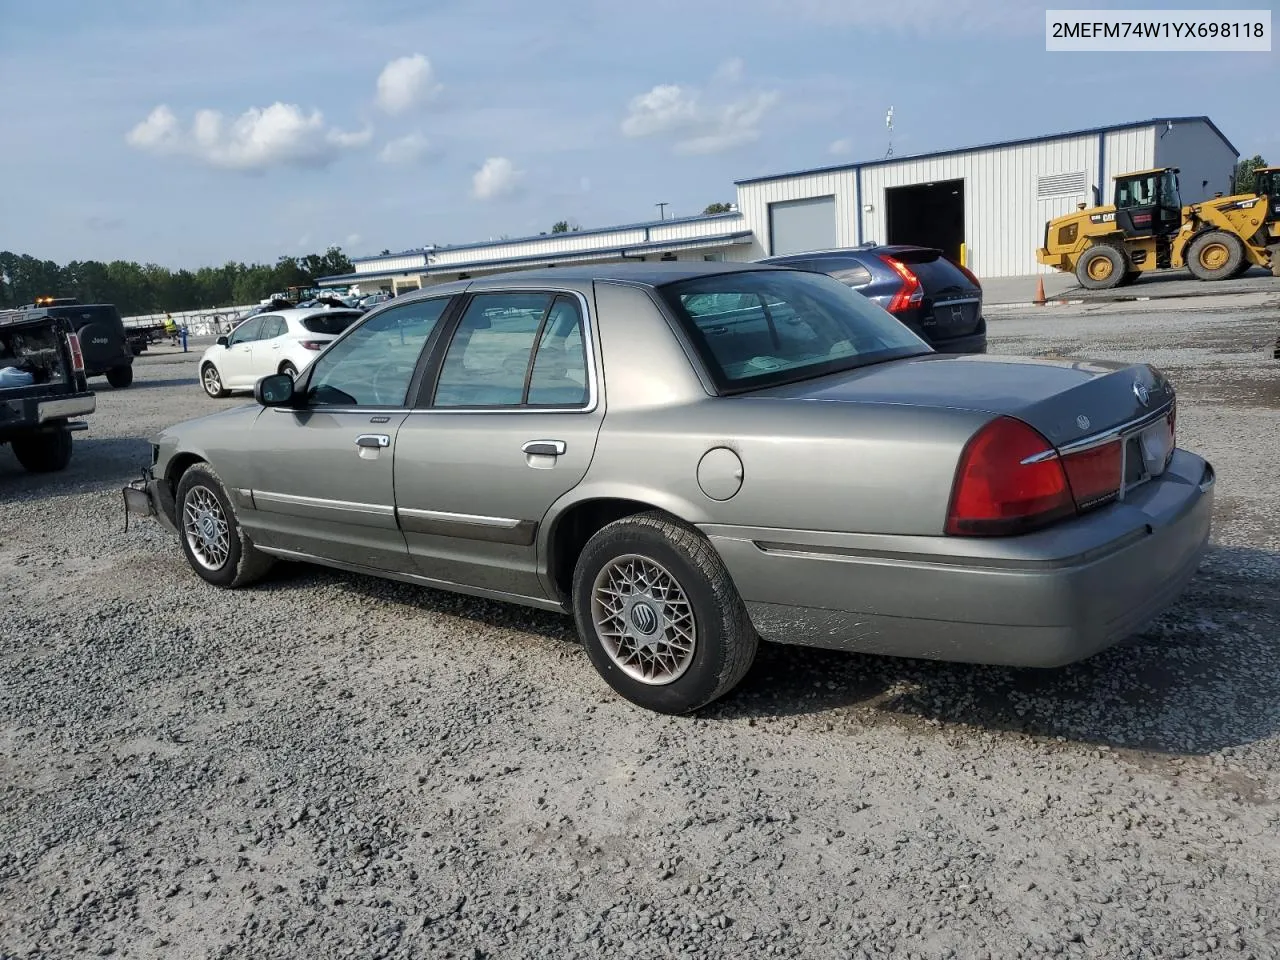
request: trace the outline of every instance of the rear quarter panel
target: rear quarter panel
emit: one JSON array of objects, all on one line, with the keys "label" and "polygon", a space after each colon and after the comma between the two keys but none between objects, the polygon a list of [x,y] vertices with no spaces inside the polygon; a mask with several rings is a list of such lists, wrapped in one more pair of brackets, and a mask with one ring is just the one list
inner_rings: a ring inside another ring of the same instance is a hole
[{"label": "rear quarter panel", "polygon": [[[822,401],[759,396],[715,397],[695,352],[643,288],[598,283],[596,293],[601,366],[607,409],[592,462],[581,483],[553,509],[553,515],[575,503],[598,498],[624,498],[651,504],[692,522],[830,531],[932,535],[942,532],[956,465],[963,445],[991,414],[890,403]],[[727,500],[712,499],[698,483],[699,462],[716,447],[732,450],[742,463],[742,487]]]},{"label": "rear quarter panel", "polygon": [[[642,411],[609,409],[599,436],[596,453],[585,479],[573,493],[574,501],[604,496],[639,500],[673,512],[690,522],[820,531],[917,535],[942,534],[957,463],[965,442],[991,415],[969,411],[916,408],[904,405],[739,398],[707,398],[697,403]],[[731,449],[741,463],[741,487],[727,500],[712,499],[699,483],[699,463],[710,450]]]}]

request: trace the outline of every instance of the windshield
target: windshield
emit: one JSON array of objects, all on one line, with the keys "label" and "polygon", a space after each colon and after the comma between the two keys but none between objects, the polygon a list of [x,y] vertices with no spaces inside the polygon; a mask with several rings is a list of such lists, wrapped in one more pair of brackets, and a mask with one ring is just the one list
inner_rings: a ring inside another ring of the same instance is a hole
[{"label": "windshield", "polygon": [[732,392],[814,377],[897,358],[932,352],[929,346],[888,313],[838,281],[824,275],[789,270],[724,273],[668,285],[658,290],[688,333],[721,392]]},{"label": "windshield", "polygon": [[307,331],[318,334],[336,335],[341,333],[363,314],[358,312],[335,311],[308,317],[302,320],[302,325]]}]

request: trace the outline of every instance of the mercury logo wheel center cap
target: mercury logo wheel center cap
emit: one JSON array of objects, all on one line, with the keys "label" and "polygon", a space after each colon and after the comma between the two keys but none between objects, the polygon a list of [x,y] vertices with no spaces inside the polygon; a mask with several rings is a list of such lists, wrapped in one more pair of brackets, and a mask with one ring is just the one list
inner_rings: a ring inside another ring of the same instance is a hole
[{"label": "mercury logo wheel center cap", "polygon": [[649,636],[655,633],[659,624],[659,619],[652,606],[647,603],[639,602],[632,607],[630,616],[631,624],[638,633],[645,636]]}]

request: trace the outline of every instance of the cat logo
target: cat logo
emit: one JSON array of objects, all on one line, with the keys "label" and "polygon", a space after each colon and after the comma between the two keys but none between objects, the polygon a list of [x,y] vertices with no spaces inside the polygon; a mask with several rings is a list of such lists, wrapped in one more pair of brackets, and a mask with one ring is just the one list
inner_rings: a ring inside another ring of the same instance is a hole
[{"label": "cat logo", "polygon": [[1092,214],[1090,217],[1091,222],[1096,223],[1114,222],[1115,218],[1115,213],[1104,213],[1102,214]]}]

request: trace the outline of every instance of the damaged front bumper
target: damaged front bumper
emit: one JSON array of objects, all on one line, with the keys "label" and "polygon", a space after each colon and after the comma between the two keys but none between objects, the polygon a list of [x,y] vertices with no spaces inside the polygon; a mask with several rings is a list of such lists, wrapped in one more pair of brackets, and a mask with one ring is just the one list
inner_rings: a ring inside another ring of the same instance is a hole
[{"label": "damaged front bumper", "polygon": [[143,476],[131,482],[122,489],[122,493],[126,508],[126,530],[129,515],[154,518],[172,533],[177,534],[174,499],[167,483],[154,477],[151,467],[143,469]]}]

